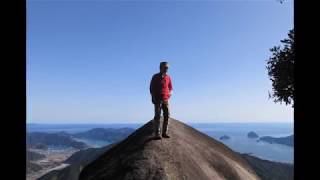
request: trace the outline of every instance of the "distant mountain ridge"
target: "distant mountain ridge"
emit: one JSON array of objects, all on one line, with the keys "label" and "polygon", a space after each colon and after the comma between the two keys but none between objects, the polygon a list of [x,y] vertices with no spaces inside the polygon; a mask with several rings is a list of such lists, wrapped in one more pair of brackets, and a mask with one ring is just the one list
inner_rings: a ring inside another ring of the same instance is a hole
[{"label": "distant mountain ridge", "polygon": [[121,140],[125,137],[126,137],[133,132],[134,132],[134,129],[130,128],[121,128],[117,129],[113,128],[95,128],[88,131],[78,133],[70,135],[73,137],[79,138],[83,138],[99,140],[104,140],[112,142],[115,142]]},{"label": "distant mountain ridge", "polygon": [[260,137],[260,139],[259,140],[271,143],[274,143],[281,144],[293,147],[294,145],[294,136],[292,135],[289,136],[276,138],[277,137],[266,136]]},{"label": "distant mountain ridge", "polygon": [[121,128],[117,129],[113,128],[95,128],[90,130],[83,132],[72,134],[64,131],[52,133],[40,132],[32,132],[27,134],[27,144],[28,148],[38,148],[40,145],[45,147],[49,145],[58,146],[65,146],[72,147],[78,149],[85,149],[90,147],[89,145],[84,142],[78,141],[73,138],[83,138],[95,140],[103,140],[108,141],[112,143],[118,141],[119,141],[125,138],[135,130],[131,128]]},{"label": "distant mountain ridge", "polygon": [[27,134],[27,141],[28,147],[32,147],[35,146],[40,143],[45,145],[62,146],[69,146],[78,149],[84,149],[89,147],[86,143],[77,141],[71,138],[69,134],[64,132],[54,133],[34,132]]}]

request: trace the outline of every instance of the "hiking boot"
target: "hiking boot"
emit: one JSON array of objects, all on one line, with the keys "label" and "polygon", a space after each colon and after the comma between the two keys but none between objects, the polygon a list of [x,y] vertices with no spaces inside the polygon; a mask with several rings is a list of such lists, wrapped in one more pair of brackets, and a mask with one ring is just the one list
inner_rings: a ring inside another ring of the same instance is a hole
[{"label": "hiking boot", "polygon": [[162,134],[162,137],[166,138],[170,138],[171,137],[167,134]]}]

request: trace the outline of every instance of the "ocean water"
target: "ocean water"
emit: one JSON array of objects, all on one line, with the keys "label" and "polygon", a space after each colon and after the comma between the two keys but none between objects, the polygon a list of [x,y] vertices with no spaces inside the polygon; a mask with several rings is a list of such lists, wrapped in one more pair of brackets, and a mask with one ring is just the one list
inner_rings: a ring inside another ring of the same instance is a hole
[{"label": "ocean water", "polygon": [[83,138],[79,139],[81,138],[73,138],[78,141],[83,142],[91,146],[92,147],[93,147],[97,148],[102,147],[113,143],[109,141],[100,140],[96,140]]},{"label": "ocean water", "polygon": [[[251,131],[255,132],[260,136],[285,137],[293,134],[293,123],[217,123],[215,124],[190,124],[191,126],[223,143],[233,150],[242,153],[250,153],[255,156],[264,159],[281,162],[292,163],[294,162],[294,147],[278,144],[272,144],[265,142],[257,142],[258,139],[253,139],[247,138],[247,133]],[[225,134],[231,138],[227,140],[219,140],[219,138]]]},{"label": "ocean water", "polygon": [[[255,132],[260,136],[266,136],[281,137],[288,136],[293,134],[293,123],[189,123],[189,125],[215,139],[223,143],[233,150],[242,153],[249,153],[260,158],[274,161],[290,163],[294,162],[293,154],[295,148],[284,145],[276,144],[272,144],[265,142],[257,142],[257,139],[251,139],[247,138],[247,133],[251,131]],[[27,132],[50,132],[48,133],[63,131],[74,133],[86,131],[95,128],[120,128],[127,127],[136,129],[142,126],[144,124],[27,124]],[[112,142],[104,141],[100,141],[88,139],[76,139],[76,140],[85,142],[94,147],[101,147],[109,144]],[[224,135],[230,136],[230,140],[219,140],[219,138]]]}]

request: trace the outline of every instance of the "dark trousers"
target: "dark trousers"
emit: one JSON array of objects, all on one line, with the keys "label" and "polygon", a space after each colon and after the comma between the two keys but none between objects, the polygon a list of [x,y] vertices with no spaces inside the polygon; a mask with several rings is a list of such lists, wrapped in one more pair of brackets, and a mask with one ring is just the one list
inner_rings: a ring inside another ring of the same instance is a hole
[{"label": "dark trousers", "polygon": [[160,135],[160,124],[161,108],[163,111],[163,123],[162,134],[167,134],[168,132],[169,118],[170,114],[169,109],[169,105],[168,101],[163,101],[161,100],[155,103],[154,102],[155,113],[153,121],[154,129],[155,136],[156,135]]}]

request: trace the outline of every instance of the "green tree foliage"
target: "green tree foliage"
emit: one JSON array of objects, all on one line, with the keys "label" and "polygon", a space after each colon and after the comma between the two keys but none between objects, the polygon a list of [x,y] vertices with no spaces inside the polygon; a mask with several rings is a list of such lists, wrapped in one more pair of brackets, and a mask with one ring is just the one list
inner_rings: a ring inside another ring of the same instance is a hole
[{"label": "green tree foliage", "polygon": [[288,104],[292,104],[292,108],[294,105],[294,101],[293,103],[294,97],[294,61],[295,57],[294,52],[294,31],[293,29],[288,32],[288,38],[281,40],[283,47],[275,46],[269,50],[272,52],[272,56],[267,60],[267,64],[266,69],[267,67],[269,77],[272,82],[272,95],[269,91],[269,98],[273,98],[275,103],[280,102],[280,103],[285,102],[287,106]]}]

